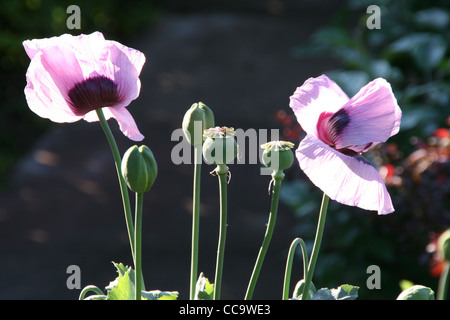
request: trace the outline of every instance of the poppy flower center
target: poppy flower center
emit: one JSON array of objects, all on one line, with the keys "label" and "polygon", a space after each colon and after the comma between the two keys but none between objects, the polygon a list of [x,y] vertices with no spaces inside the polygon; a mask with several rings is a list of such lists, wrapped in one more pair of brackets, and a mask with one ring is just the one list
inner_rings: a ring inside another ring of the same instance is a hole
[{"label": "poppy flower center", "polygon": [[344,109],[339,109],[336,113],[326,112],[321,113],[318,120],[317,125],[318,138],[323,142],[328,145],[334,148],[338,151],[346,155],[354,157],[359,155],[361,153],[353,149],[353,146],[349,146],[344,148],[336,149],[337,142],[341,133],[347,126],[350,122],[350,118],[348,114]]},{"label": "poppy flower center", "polygon": [[71,108],[75,115],[82,116],[93,110],[109,106],[113,106],[121,102],[121,98],[118,92],[118,87],[116,83],[107,77],[101,76],[96,76],[75,84],[73,88],[69,90],[68,95]]}]

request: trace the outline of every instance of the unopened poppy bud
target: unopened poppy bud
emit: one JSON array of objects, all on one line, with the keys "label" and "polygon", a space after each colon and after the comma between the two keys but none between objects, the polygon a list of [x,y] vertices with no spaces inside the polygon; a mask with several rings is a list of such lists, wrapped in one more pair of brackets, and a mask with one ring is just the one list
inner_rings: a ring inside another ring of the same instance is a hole
[{"label": "unopened poppy bud", "polygon": [[445,231],[439,236],[437,243],[439,252],[439,253],[444,260],[449,261],[450,261],[450,229],[449,229]]},{"label": "unopened poppy bud", "polygon": [[156,178],[158,169],[156,161],[152,152],[147,146],[143,145],[139,147],[135,145],[127,150],[123,157],[121,168],[123,176],[130,190],[137,193],[141,193],[149,191],[153,184]]},{"label": "unopened poppy bud", "polygon": [[209,128],[214,127],[214,115],[211,109],[202,102],[198,102],[193,104],[190,108],[185,114],[182,123],[182,128],[185,136],[188,141],[191,145],[197,146],[201,146],[204,140],[203,135],[204,130]]},{"label": "unopened poppy bud", "polygon": [[[300,299],[303,293],[305,284],[305,280],[303,279],[296,284],[296,285],[294,289],[293,296],[295,298]],[[308,298],[308,300],[312,298],[316,292],[316,289],[313,283],[311,282],[310,282]]]},{"label": "unopened poppy bud", "polygon": [[203,145],[203,155],[207,163],[211,164],[220,165],[224,165],[233,162],[237,155],[237,150],[238,146],[234,137],[235,132],[233,128],[221,127],[214,127],[216,128],[211,128],[204,131],[205,141]]},{"label": "unopened poppy bud", "polygon": [[434,291],[427,287],[420,285],[414,285],[409,288],[401,292],[399,296],[398,295],[397,300],[433,300],[435,299],[434,295]]},{"label": "unopened poppy bud", "polygon": [[264,149],[262,154],[261,161],[265,166],[277,172],[282,171],[291,167],[294,161],[294,155],[291,149],[295,146],[293,143],[285,141],[271,141],[260,146]]}]

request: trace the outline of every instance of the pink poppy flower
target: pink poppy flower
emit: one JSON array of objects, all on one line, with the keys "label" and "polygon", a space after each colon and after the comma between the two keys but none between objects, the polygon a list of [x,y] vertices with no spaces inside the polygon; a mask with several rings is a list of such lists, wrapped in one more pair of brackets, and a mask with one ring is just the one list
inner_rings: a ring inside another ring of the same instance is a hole
[{"label": "pink poppy flower", "polygon": [[301,168],[313,183],[332,199],[346,205],[355,206],[368,210],[374,210],[381,214],[386,214],[394,211],[390,196],[378,171],[360,155],[377,144],[385,141],[399,131],[401,116],[401,111],[393,94],[390,84],[383,79],[379,78],[372,81],[365,86],[350,100],[338,85],[323,74],[316,78],[310,78],[290,96],[290,106],[293,110],[300,124],[307,135],[301,142],[296,152],[296,156]]},{"label": "pink poppy flower", "polygon": [[105,40],[101,32],[95,32],[89,35],[74,36],[67,34],[52,38],[27,40],[22,43],[31,61],[26,74],[27,84],[25,88],[25,94],[30,109],[41,117],[50,119],[55,122],[73,122],[83,119],[90,122],[99,120],[95,110],[102,107],[106,119],[115,118],[119,124],[120,130],[129,138],[136,141],[141,141],[145,137],[140,133],[132,116],[126,108],[131,102],[139,96],[141,85],[139,75],[145,61],[145,57],[143,53],[114,41]]}]

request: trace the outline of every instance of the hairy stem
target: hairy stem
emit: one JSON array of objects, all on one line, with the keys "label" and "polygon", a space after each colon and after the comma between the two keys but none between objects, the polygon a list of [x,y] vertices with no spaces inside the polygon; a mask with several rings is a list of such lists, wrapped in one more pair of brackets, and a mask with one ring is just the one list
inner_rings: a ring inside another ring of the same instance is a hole
[{"label": "hairy stem", "polygon": [[442,272],[439,280],[438,287],[437,300],[446,300],[447,296],[448,286],[449,288],[450,276],[450,262],[446,261]]},{"label": "hairy stem", "polygon": [[129,197],[127,186],[123,176],[121,172],[121,157],[115,140],[110,128],[104,115],[102,109],[96,109],[96,112],[111,149],[115,164],[120,187],[122,198],[123,204],[126,223],[127,227],[131,250],[132,255],[134,260],[134,229],[133,225],[131,209]]},{"label": "hairy stem", "polygon": [[271,204],[270,212],[267,226],[264,238],[252,273],[245,297],[245,300],[249,300],[252,299],[253,294],[260,272],[272,237],[277,215],[278,210],[279,196],[282,181],[284,178],[284,174],[281,172],[277,172],[272,175],[273,187],[272,197]]},{"label": "hairy stem", "polygon": [[220,298],[222,278],[224,257],[225,245],[226,240],[227,218],[227,195],[228,173],[229,173],[227,165],[218,165],[215,171],[218,176],[219,180],[220,200],[220,216],[219,237],[217,254],[216,265],[215,280],[214,285],[213,300],[219,300]]},{"label": "hairy stem", "polygon": [[141,297],[141,290],[143,289],[142,264],[142,217],[143,199],[144,193],[136,193],[135,221],[135,239],[134,243],[135,245],[134,249],[135,257],[135,299],[140,301]]},{"label": "hairy stem", "polygon": [[324,193],[323,195],[321,207],[319,215],[319,219],[317,229],[310,261],[309,262],[308,268],[305,280],[305,284],[304,289],[302,296],[302,300],[306,300],[308,297],[309,288],[311,283],[315,268],[322,240],[328,206],[329,201],[329,197]]},{"label": "hairy stem", "polygon": [[199,232],[199,218],[200,198],[201,164],[201,159],[202,151],[201,147],[194,146],[195,153],[194,168],[193,196],[192,228],[191,258],[190,288],[190,298],[191,300],[195,299],[195,294],[196,286],[198,275],[197,276],[198,268],[198,254]]},{"label": "hairy stem", "polygon": [[296,238],[291,244],[288,254],[286,265],[284,280],[282,300],[287,300],[289,297],[290,282],[291,278],[293,260],[296,247],[299,244],[302,250],[303,262],[303,279],[306,279],[308,260],[308,256],[305,243],[301,238]]}]

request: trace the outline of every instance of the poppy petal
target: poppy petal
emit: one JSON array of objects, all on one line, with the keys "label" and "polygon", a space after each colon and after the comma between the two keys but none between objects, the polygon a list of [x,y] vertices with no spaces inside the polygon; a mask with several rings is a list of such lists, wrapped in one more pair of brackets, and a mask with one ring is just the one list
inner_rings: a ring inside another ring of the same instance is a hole
[{"label": "poppy petal", "polygon": [[[124,108],[118,108],[113,107],[109,108],[103,108],[102,110],[106,119],[115,118],[119,125],[119,127],[123,134],[132,140],[137,141],[141,141],[145,138],[140,132],[136,124],[134,119],[128,109]],[[99,121],[97,114],[96,114],[95,110],[88,113],[84,116],[84,120],[90,122]]]},{"label": "poppy petal", "polygon": [[382,179],[376,169],[361,157],[353,157],[347,156],[326,145],[313,135],[307,135],[301,142],[296,152],[296,156],[302,169],[312,182],[332,199],[343,204],[353,206],[357,206],[363,209],[378,211],[378,214],[387,214],[394,211],[390,196]]},{"label": "poppy petal", "polygon": [[139,96],[141,85],[139,77],[140,72],[145,61],[145,56],[140,52],[124,46],[118,46],[114,43],[112,41],[110,46],[108,46],[110,63],[106,64],[113,66],[111,73],[107,75],[117,83],[119,93],[122,103],[116,106],[126,107],[135,99]]},{"label": "poppy petal", "polygon": [[121,44],[121,43],[114,41],[108,41],[111,43],[115,46],[121,51],[126,54],[126,55],[135,68],[138,75],[141,73],[143,66],[146,61],[146,57],[143,53],[139,51]]},{"label": "poppy petal", "polygon": [[[78,54],[77,56],[82,63],[80,63],[84,73],[87,78],[99,77],[104,77],[110,79],[116,83],[120,102],[114,105],[114,107],[126,107],[135,99],[139,96],[140,92],[141,84],[139,76],[146,59],[143,53],[134,49],[122,45],[117,42],[99,39],[92,37],[89,38],[85,36],[82,44],[87,48],[83,51],[84,55]],[[98,49],[99,43],[103,46]]]},{"label": "poppy petal", "polygon": [[124,134],[126,136],[130,139],[136,141],[140,141],[144,139],[144,136],[140,132],[136,124],[134,119],[130,113],[126,108],[108,108],[113,115],[113,116],[117,121],[119,125],[120,129]]},{"label": "poppy petal", "polygon": [[[67,99],[68,87],[73,86],[74,82],[82,79],[82,73],[73,54],[63,49],[54,47],[56,48],[46,49],[52,53],[51,59],[45,57],[45,53],[41,51],[32,59],[26,74],[27,84],[25,88],[25,95],[30,109],[41,117],[50,119],[55,122],[74,122],[80,120],[82,117],[75,115],[68,104]],[[70,77],[65,76],[68,73]]]},{"label": "poppy petal", "polygon": [[63,46],[71,48],[75,47],[72,42],[77,38],[69,34],[64,34],[60,36],[56,36],[48,38],[28,40],[23,41],[23,45],[26,52],[30,59],[33,59],[35,55],[45,48],[54,46],[59,47]]},{"label": "poppy petal", "polygon": [[310,78],[304,82],[302,86],[297,88],[293,95],[290,98],[290,106],[293,110],[301,127],[309,134],[313,134],[317,137],[318,135],[316,127],[320,116],[324,113],[333,113],[340,109],[349,101],[348,97],[337,84],[326,76],[323,75],[316,78]]},{"label": "poppy petal", "polygon": [[339,112],[345,113],[349,120],[344,127],[334,139],[336,149],[340,149],[352,146],[363,146],[373,142],[372,146],[377,143],[384,142],[390,137],[398,133],[400,126],[400,121],[402,113],[398,105],[389,83],[381,77],[372,81],[362,88]]},{"label": "poppy petal", "polygon": [[115,41],[106,41],[100,31],[87,35],[74,36],[67,34],[51,38],[27,40],[22,43],[31,61],[27,73],[27,82],[25,93],[30,109],[42,117],[57,122],[74,122],[84,118],[88,122],[99,120],[94,109],[103,108],[106,119],[114,117],[118,122],[123,133],[132,140],[139,141],[145,138],[139,131],[131,114],[125,108],[140,95],[141,84],[139,76],[145,62],[145,55],[137,50],[125,46]]}]

